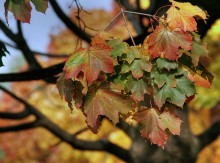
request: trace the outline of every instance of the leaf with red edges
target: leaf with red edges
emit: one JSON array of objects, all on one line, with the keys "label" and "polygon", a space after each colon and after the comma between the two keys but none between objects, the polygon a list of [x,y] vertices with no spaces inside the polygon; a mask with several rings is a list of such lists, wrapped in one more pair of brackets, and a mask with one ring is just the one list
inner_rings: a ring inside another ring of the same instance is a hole
[{"label": "leaf with red edges", "polygon": [[65,76],[66,76],[65,73],[62,73],[57,80],[57,86],[60,96],[63,97],[68,104],[68,105],[72,112],[73,108],[72,101],[74,101],[77,108],[80,108],[82,105],[82,100],[83,96],[82,92],[83,88],[82,84],[78,81],[72,81],[72,79],[66,79]]},{"label": "leaf with red edges", "polygon": [[86,116],[86,122],[90,129],[95,133],[97,133],[97,130],[100,124],[100,116],[104,116],[108,118],[115,124],[119,121],[119,114],[125,114],[127,113],[134,108],[133,103],[130,97],[128,96],[123,96],[117,92],[113,91],[110,87],[110,83],[103,83],[102,85],[98,87],[94,85],[90,86],[89,90],[85,99],[85,104],[84,102],[83,110]]},{"label": "leaf with red edges", "polygon": [[175,135],[180,135],[180,128],[182,121],[173,113],[169,111],[165,111],[161,114],[159,115],[161,116],[159,116],[161,120],[164,127],[164,128],[168,128],[171,133]]},{"label": "leaf with red edges", "polygon": [[163,123],[162,122],[156,109],[152,108],[145,108],[135,113],[133,118],[138,122],[141,124],[141,133],[142,137],[149,139],[151,143],[156,144],[159,146],[163,147],[165,144],[168,137],[165,131],[166,128],[165,128]]},{"label": "leaf with red edges", "polygon": [[182,48],[187,51],[190,50],[191,50],[192,40],[192,36],[190,33],[181,31],[177,29],[173,30],[172,30],[168,27],[166,27],[162,24],[158,25],[155,30],[150,34],[148,39],[149,53],[152,59],[153,58],[158,58],[156,57],[166,58],[170,60],[177,60],[181,55],[180,51],[179,53],[179,48]]},{"label": "leaf with red edges", "polygon": [[[100,71],[107,73],[112,73],[114,72],[113,61],[111,57],[110,56],[112,49],[111,47],[107,45],[105,41],[101,42],[98,38],[99,42],[98,43],[94,42],[92,42],[93,47],[92,45],[89,49],[85,49],[83,48],[79,49],[66,61],[64,69],[66,72],[67,78],[70,78],[77,77],[80,72],[84,73],[87,80],[89,82],[95,81],[98,77],[100,73]],[[95,39],[94,39],[94,40],[98,41]]]},{"label": "leaf with red edges", "polygon": [[30,16],[31,10],[32,8],[30,4],[30,0],[6,0],[5,5],[4,3],[5,11],[5,16],[7,23],[8,21],[8,11],[11,11],[16,19],[22,21],[22,22],[26,22],[29,23],[30,21],[31,14]]}]

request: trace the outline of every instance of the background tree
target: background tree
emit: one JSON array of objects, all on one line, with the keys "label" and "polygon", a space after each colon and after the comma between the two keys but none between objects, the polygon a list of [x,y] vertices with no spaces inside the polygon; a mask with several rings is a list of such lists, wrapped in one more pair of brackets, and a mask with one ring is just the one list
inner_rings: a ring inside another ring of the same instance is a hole
[{"label": "background tree", "polygon": [[[169,138],[164,150],[147,142],[141,137],[137,128],[129,126],[121,120],[117,125],[118,128],[124,131],[129,138],[130,146],[126,146],[122,147],[108,140],[109,137],[104,135],[100,136],[100,140],[83,140],[77,136],[81,134],[86,130],[84,125],[79,131],[72,131],[70,126],[68,126],[65,131],[61,126],[52,121],[49,117],[42,113],[44,109],[40,107],[38,110],[37,108],[39,101],[30,103],[27,99],[31,99],[34,83],[31,86],[31,88],[27,88],[26,84],[19,83],[20,86],[14,84],[13,91],[9,91],[1,86],[0,88],[7,94],[19,103],[8,108],[8,104],[2,107],[0,115],[1,119],[20,120],[22,121],[11,122],[10,126],[2,126],[0,129],[1,132],[7,132],[25,130],[38,127],[42,127],[49,131],[61,140],[59,140],[50,143],[54,146],[59,146],[61,141],[64,141],[74,148],[82,150],[103,151],[110,153],[127,162],[164,162],[168,161],[185,162],[195,162],[200,151],[215,140],[219,134],[219,118],[214,118],[212,126],[199,135],[195,135],[191,132],[187,118],[189,113],[187,108],[177,113],[184,122],[181,128],[181,136],[173,136]],[[55,64],[57,62],[50,59],[50,63],[45,63],[36,56],[39,55],[44,55],[50,58],[65,58],[67,55],[53,54],[44,54],[32,51],[29,47],[23,35],[22,28],[20,21],[17,21],[18,33],[13,33],[7,25],[1,19],[0,24],[1,29],[15,44],[14,48],[17,48],[21,50],[27,63],[27,68],[24,72],[5,74],[0,74],[0,82],[11,82],[20,81],[18,82],[37,80],[42,80],[43,82],[36,84],[36,90],[49,89],[54,89],[49,83],[56,83],[57,78],[57,74],[61,73],[64,66],[64,62]],[[50,3],[58,17],[62,20],[70,32],[77,36],[85,42],[90,43],[91,41],[91,37],[94,33],[88,31],[84,31],[82,27],[90,28],[90,26],[80,18],[80,15],[76,14],[75,20],[72,20],[63,13],[56,1],[50,1]],[[191,0],[192,4],[200,6],[208,12],[210,17],[205,25],[202,21],[198,23],[198,30],[200,35],[205,36],[208,30],[219,17],[218,4],[220,3],[216,0],[212,0],[211,2],[201,1],[195,1]],[[146,36],[150,34],[147,29],[151,27],[150,20],[146,19],[143,15],[135,16],[132,14],[128,14],[128,18],[133,27],[133,28],[137,35],[134,39],[136,44],[143,42]],[[122,1],[122,6],[127,10],[146,13],[152,15],[158,11],[158,9],[168,4],[168,1],[160,0],[152,0],[148,9],[143,11],[141,4],[142,1],[136,1],[132,2],[128,1]],[[51,43],[49,51],[59,53],[58,49],[60,49],[54,39],[59,38],[56,35]],[[208,107],[214,107],[214,111],[218,113],[218,104],[215,103]],[[53,99],[56,93],[50,90],[49,97]],[[29,21],[29,17],[20,18],[16,18],[25,21]],[[125,41],[132,45],[132,39],[130,38]],[[60,107],[58,103],[51,102],[51,105]],[[3,102],[7,102],[9,97],[5,97]],[[82,7],[78,5],[78,14]],[[159,15],[166,11],[160,10]],[[3,43],[2,43],[1,48],[5,51]],[[6,110],[9,108],[13,108],[13,110]],[[52,61],[55,65],[50,65]],[[48,96],[48,92],[43,94]],[[77,0],[75,4],[79,4]],[[75,42],[80,43],[76,39]],[[204,62],[208,65],[210,63]],[[81,26],[77,23],[80,22]],[[13,8],[9,9],[13,11]],[[42,8],[38,10],[42,11]]]}]

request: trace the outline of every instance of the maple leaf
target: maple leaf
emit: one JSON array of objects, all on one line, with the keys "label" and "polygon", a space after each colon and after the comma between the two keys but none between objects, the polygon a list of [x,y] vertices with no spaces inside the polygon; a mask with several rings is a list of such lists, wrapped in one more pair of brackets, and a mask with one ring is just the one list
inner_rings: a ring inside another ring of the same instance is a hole
[{"label": "maple leaf", "polygon": [[135,113],[133,117],[135,120],[141,124],[141,133],[142,137],[149,139],[151,143],[156,144],[163,147],[165,144],[168,137],[165,131],[166,128],[164,126],[158,114],[156,109],[152,108],[145,108]]},{"label": "maple leaf", "polygon": [[160,89],[156,91],[156,94],[154,98],[155,102],[158,107],[162,107],[163,105],[166,101],[167,100],[171,103],[176,105],[180,107],[182,107],[184,103],[187,99],[187,97],[189,97],[195,94],[195,87],[194,85],[187,77],[183,76],[179,78],[176,78],[176,87],[171,87],[167,84],[163,84],[165,85]]},{"label": "maple leaf", "polygon": [[199,61],[200,57],[209,57],[209,52],[207,48],[207,44],[203,43],[201,39],[200,40],[200,36],[196,33],[195,32],[191,33],[193,34],[193,42],[192,46],[191,55],[190,55],[192,59],[192,63],[193,63],[195,67],[198,66]]},{"label": "maple leaf", "polygon": [[180,128],[182,121],[173,113],[169,111],[164,111],[163,113],[159,115],[160,118],[164,127],[164,128],[168,128],[170,132],[174,135],[180,135]]},{"label": "maple leaf", "polygon": [[40,12],[45,13],[47,8],[48,8],[48,0],[31,0],[31,1],[34,5],[36,10]]},{"label": "maple leaf", "polygon": [[7,49],[3,43],[1,41],[0,43],[0,67],[2,67],[3,66],[2,57],[7,55],[6,54],[6,53],[10,54],[9,53]]},{"label": "maple leaf", "polygon": [[63,97],[68,104],[68,105],[72,112],[73,108],[72,103],[72,101],[74,101],[77,108],[80,108],[82,105],[82,99],[83,95],[82,92],[83,88],[82,84],[78,81],[74,81],[71,79],[65,79],[65,73],[62,73],[57,80],[57,86],[60,96]]},{"label": "maple leaf", "polygon": [[106,42],[95,44],[93,41],[93,47],[92,45],[89,49],[85,49],[83,48],[79,49],[66,61],[65,66],[64,68],[66,72],[67,78],[77,77],[80,72],[82,72],[85,74],[86,78],[89,82],[95,81],[98,77],[100,73],[100,71],[102,71],[106,73],[110,73],[114,72],[113,61],[110,55],[112,48],[105,43]]},{"label": "maple leaf", "polygon": [[130,97],[128,96],[123,96],[117,92],[113,91],[110,87],[110,83],[104,83],[99,86],[98,87],[94,85],[90,86],[89,90],[85,99],[85,102],[83,106],[83,110],[86,116],[86,120],[87,124],[91,130],[95,133],[97,133],[97,130],[100,124],[100,116],[104,116],[108,118],[115,124],[119,121],[119,114],[125,114],[129,112],[130,110],[134,108],[133,103]]},{"label": "maple leaf", "polygon": [[[30,23],[31,13],[32,8],[30,4],[30,0],[6,0],[5,5],[4,3],[5,11],[5,16],[7,24],[8,22],[8,11],[11,11],[16,19],[21,21],[25,23]],[[48,7],[48,0],[31,0],[31,1],[34,5],[37,11],[44,13]]]},{"label": "maple leaf", "polygon": [[187,70],[188,74],[188,78],[195,83],[195,84],[200,86],[209,88],[210,87],[214,77],[204,66],[199,63],[198,62],[198,66],[196,67],[193,66],[192,60],[190,56],[191,54],[189,53],[188,55],[184,55],[179,59],[179,63],[181,64],[182,69]]},{"label": "maple leaf", "polygon": [[5,16],[7,23],[8,21],[8,11],[11,11],[16,19],[22,21],[22,22],[26,22],[29,23],[30,21],[30,17],[31,17],[30,13],[32,8],[30,4],[30,0],[6,0],[5,5],[4,3],[5,11]]},{"label": "maple leaf", "polygon": [[155,82],[160,89],[165,83],[171,87],[176,87],[176,82],[175,75],[177,74],[173,73],[167,72],[166,71],[160,72],[155,68],[151,71],[151,78],[154,79],[154,84]]},{"label": "maple leaf", "polygon": [[133,99],[136,101],[140,101],[144,100],[144,94],[148,93],[150,92],[150,88],[148,84],[147,85],[147,81],[143,79],[144,78],[138,80],[134,78],[131,75],[127,80],[127,81],[125,85],[127,91],[131,91]]},{"label": "maple leaf", "polygon": [[159,57],[156,61],[157,67],[159,70],[166,69],[169,71],[172,69],[177,69],[178,67],[178,63],[176,62],[171,61],[166,59],[160,58]]},{"label": "maple leaf", "polygon": [[119,39],[115,39],[108,41],[108,45],[112,47],[113,49],[111,53],[111,55],[113,58],[120,57],[124,54],[127,53],[128,48],[128,44],[127,43],[122,41]]},{"label": "maple leaf", "polygon": [[142,57],[141,59],[136,59],[131,63],[130,68],[131,71],[133,76],[137,79],[141,78],[143,76],[144,72],[144,71],[149,72],[151,71],[152,67],[151,63],[148,61],[146,57]]},{"label": "maple leaf", "polygon": [[194,17],[196,16],[203,19],[206,19],[207,17],[206,13],[197,6],[193,6],[192,4],[188,3],[184,3],[176,2],[172,0],[169,1],[173,4],[172,5],[167,12],[167,20],[169,27],[173,29],[178,28],[179,28],[184,31],[195,31],[197,28],[197,24]]},{"label": "maple leaf", "polygon": [[192,36],[190,33],[181,31],[177,29],[173,30],[172,30],[168,27],[163,26],[165,25],[159,24],[161,25],[157,26],[155,30],[150,34],[148,39],[149,53],[151,57],[151,58],[155,58],[159,57],[164,58],[171,60],[177,60],[181,55],[179,51],[179,48],[182,48],[187,51],[187,50],[191,50],[192,40]]},{"label": "maple leaf", "polygon": [[133,46],[129,47],[127,54],[126,60],[130,65],[132,63],[135,58],[141,58],[143,56],[143,52],[142,51],[141,46]]}]

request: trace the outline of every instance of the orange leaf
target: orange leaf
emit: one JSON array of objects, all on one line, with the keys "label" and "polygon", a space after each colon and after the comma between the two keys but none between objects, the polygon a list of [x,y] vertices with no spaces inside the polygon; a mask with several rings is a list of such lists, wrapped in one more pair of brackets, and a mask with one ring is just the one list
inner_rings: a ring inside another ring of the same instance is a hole
[{"label": "orange leaf", "polygon": [[169,1],[173,4],[172,5],[167,12],[167,20],[169,27],[173,29],[178,28],[179,28],[184,31],[195,31],[197,28],[197,24],[194,17],[196,16],[205,20],[207,17],[206,13],[197,6],[193,6],[192,4],[188,3],[184,3],[176,2],[172,0]]}]

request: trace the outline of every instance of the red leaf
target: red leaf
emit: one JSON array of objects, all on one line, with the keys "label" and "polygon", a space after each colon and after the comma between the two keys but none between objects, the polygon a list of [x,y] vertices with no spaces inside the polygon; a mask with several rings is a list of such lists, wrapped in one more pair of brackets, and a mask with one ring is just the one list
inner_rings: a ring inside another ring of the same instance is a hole
[{"label": "red leaf", "polygon": [[164,25],[160,24],[161,25],[157,26],[153,33],[152,32],[149,36],[148,42],[149,46],[149,53],[152,59],[153,58],[158,58],[156,57],[166,58],[170,60],[177,60],[181,55],[179,51],[179,48],[182,48],[187,51],[191,49],[192,41],[192,36],[190,33],[181,31],[177,29],[173,30],[169,29],[169,27],[165,27]]},{"label": "red leaf", "polygon": [[131,98],[127,96],[123,96],[120,94],[112,90],[109,83],[105,83],[98,87],[94,85],[90,86],[89,90],[86,97],[84,106],[83,108],[86,115],[86,120],[87,124],[91,130],[95,133],[97,133],[97,130],[100,124],[100,116],[104,116],[108,118],[115,124],[119,121],[119,114],[125,114],[129,112],[134,107]]},{"label": "red leaf", "polygon": [[145,138],[149,139],[152,142],[150,143],[156,144],[163,147],[165,144],[168,137],[165,131],[166,128],[162,122],[160,118],[156,109],[152,108],[148,109],[149,108],[144,108],[146,109],[143,109],[134,114],[134,119],[141,124],[141,135]]},{"label": "red leaf", "polygon": [[98,77],[100,73],[100,71],[102,71],[106,73],[110,73],[114,72],[113,61],[110,55],[112,48],[105,43],[104,40],[99,40],[102,38],[96,38],[100,36],[98,35],[93,39],[92,46],[88,49],[86,49],[82,48],[76,51],[67,61],[64,68],[66,72],[67,78],[70,78],[77,77],[80,72],[82,71],[85,75],[87,79],[88,83],[89,82],[95,81]]}]

